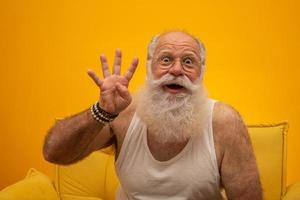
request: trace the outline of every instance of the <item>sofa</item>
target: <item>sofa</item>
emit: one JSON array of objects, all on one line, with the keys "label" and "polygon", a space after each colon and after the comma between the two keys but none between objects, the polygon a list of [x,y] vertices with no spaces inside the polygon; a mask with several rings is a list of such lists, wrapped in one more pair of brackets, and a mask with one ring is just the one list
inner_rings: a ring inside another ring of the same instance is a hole
[{"label": "sofa", "polygon": [[[0,193],[0,200],[92,200],[113,200],[115,196],[115,191],[119,184],[114,168],[114,150],[112,146],[108,148],[94,152],[86,158],[78,163],[66,166],[55,165],[55,176],[54,180],[50,180],[50,178],[33,168],[29,170],[24,180],[18,182],[3,189]],[[288,131],[288,122],[279,122],[281,123],[267,124],[248,125],[248,128],[255,153],[260,174],[264,197],[265,200],[300,200],[300,182],[287,187],[286,182],[287,135]]]}]

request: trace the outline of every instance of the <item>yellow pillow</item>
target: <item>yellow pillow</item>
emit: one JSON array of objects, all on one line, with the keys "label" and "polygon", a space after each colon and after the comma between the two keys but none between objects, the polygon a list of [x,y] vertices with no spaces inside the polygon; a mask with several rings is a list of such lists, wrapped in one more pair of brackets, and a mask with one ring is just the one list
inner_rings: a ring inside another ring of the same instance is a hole
[{"label": "yellow pillow", "polygon": [[73,195],[63,194],[65,195],[61,195],[61,199],[64,200],[103,200],[102,198],[92,197],[83,196]]},{"label": "yellow pillow", "polygon": [[69,199],[68,195],[71,195],[79,197],[94,197],[104,199],[105,195],[105,187],[107,166],[107,162],[110,156],[100,151],[96,151],[87,157],[83,160],[71,165],[65,166],[56,165],[56,176],[55,185],[59,196],[62,200]]},{"label": "yellow pillow", "polygon": [[59,200],[58,196],[56,192],[50,179],[45,175],[35,169],[31,168],[28,172],[27,175],[24,180],[22,180],[14,184],[7,187],[0,192],[0,199],[3,200]]},{"label": "yellow pillow", "polygon": [[280,123],[252,125],[248,125],[248,128],[255,154],[259,171],[264,194],[264,199],[269,200],[275,199],[279,199],[285,194],[286,186],[286,142],[288,126],[288,122],[280,122]]}]

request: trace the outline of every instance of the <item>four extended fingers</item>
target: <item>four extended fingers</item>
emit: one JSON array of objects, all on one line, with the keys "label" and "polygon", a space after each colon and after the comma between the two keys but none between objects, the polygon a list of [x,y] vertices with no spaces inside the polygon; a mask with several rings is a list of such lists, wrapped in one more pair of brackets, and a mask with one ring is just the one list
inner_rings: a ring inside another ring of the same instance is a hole
[{"label": "four extended fingers", "polygon": [[[113,74],[118,75],[120,75],[121,67],[121,62],[122,56],[121,51],[120,49],[116,49],[115,55],[115,59],[113,69]],[[138,58],[134,58],[132,61],[132,62],[124,76],[128,81],[128,83],[131,79],[138,65]],[[103,54],[101,54],[100,57],[104,79],[110,76],[111,75],[110,72],[106,56]],[[103,81],[100,79],[98,77],[92,70],[88,70],[88,74],[99,87],[102,85]]]}]

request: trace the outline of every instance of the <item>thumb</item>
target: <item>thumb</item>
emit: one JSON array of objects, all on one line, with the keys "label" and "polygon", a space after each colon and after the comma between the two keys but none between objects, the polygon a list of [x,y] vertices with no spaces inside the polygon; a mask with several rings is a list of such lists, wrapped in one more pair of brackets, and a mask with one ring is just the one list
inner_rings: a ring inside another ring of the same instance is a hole
[{"label": "thumb", "polygon": [[124,86],[119,83],[116,83],[116,90],[121,97],[126,101],[131,102],[131,96],[129,92],[127,87]]}]

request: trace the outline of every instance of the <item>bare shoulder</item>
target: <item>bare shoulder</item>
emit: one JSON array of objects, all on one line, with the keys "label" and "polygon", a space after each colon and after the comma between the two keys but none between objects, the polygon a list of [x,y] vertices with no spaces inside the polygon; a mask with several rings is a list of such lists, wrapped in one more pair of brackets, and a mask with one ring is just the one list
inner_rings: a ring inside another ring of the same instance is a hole
[{"label": "bare shoulder", "polygon": [[225,125],[229,125],[228,123],[236,122],[234,123],[242,122],[242,118],[239,112],[234,108],[230,105],[222,102],[216,102],[214,107],[213,114],[213,122],[217,125],[221,125],[221,126]]},{"label": "bare shoulder", "polygon": [[216,102],[214,107],[213,114],[213,124],[214,134],[223,138],[224,139],[230,139],[231,137],[235,137],[238,135],[242,136],[243,135],[247,134],[247,129],[239,112],[234,108],[230,105],[222,102]]},{"label": "bare shoulder", "polygon": [[213,131],[215,147],[218,164],[219,168],[221,168],[221,165],[225,152],[231,149],[233,145],[242,141],[249,143],[250,141],[246,127],[241,116],[237,110],[228,104],[221,102],[216,102],[213,111],[213,117],[212,121],[213,125]]}]

